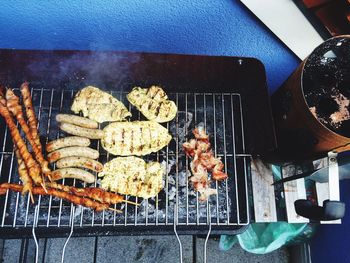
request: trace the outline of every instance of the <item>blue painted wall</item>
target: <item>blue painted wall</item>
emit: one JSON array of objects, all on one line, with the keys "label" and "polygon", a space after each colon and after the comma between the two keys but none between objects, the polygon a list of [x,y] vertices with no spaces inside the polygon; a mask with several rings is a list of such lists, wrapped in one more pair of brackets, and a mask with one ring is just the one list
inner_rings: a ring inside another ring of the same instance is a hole
[{"label": "blue painted wall", "polygon": [[[119,50],[195,54],[256,57],[265,64],[270,92],[275,91],[299,63],[298,59],[245,8],[236,0],[138,0],[116,1],[105,0],[95,1],[82,0],[72,1],[64,0],[30,1],[2,1],[0,11],[0,48],[33,49],[66,49]],[[336,258],[335,262],[345,262],[349,241],[349,228],[345,222],[342,226],[322,227],[313,245],[314,262],[329,262],[332,255]],[[343,187],[347,194],[344,198],[348,196],[349,191]],[[347,213],[347,222],[350,218]]]},{"label": "blue painted wall", "polygon": [[286,48],[245,9],[239,1],[233,0],[138,0],[116,1],[105,0],[95,1],[80,0],[76,1],[61,0],[31,1],[2,1],[0,11],[0,48],[35,49],[77,49],[141,51],[175,53],[238,56],[246,56],[259,58],[266,66],[269,88],[274,91],[297,66],[298,61],[292,53]]}]

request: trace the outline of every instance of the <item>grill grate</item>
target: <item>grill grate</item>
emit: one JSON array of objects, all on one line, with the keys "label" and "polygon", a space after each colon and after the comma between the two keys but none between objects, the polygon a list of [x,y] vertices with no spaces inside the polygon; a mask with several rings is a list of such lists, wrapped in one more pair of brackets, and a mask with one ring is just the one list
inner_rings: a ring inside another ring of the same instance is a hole
[{"label": "grill grate", "polygon": [[[97,226],[142,226],[146,231],[149,226],[206,226],[210,224],[216,226],[240,226],[249,224],[248,188],[247,179],[249,156],[245,153],[242,108],[240,95],[235,93],[169,93],[169,98],[175,101],[178,106],[178,113],[175,119],[165,125],[174,138],[168,146],[157,153],[151,154],[145,157],[146,161],[157,160],[166,166],[167,174],[164,178],[164,188],[155,198],[143,199],[126,196],[126,198],[141,203],[140,208],[125,204],[121,206],[124,210],[122,214],[110,211],[98,213],[83,207],[76,207],[73,220],[75,226],[85,228],[89,230]],[[194,191],[188,181],[190,160],[182,150],[182,143],[187,140],[193,128],[201,123],[210,135],[213,150],[216,156],[221,157],[229,176],[225,181],[212,183],[212,187],[217,188],[218,194],[211,196],[207,202],[200,202],[198,192]],[[43,87],[32,89],[33,101],[39,122],[39,131],[42,136],[43,143],[65,135],[57,129],[54,118],[58,112],[68,112],[76,90],[48,89]],[[1,197],[0,229],[22,228],[29,228],[33,225],[35,208],[30,202],[28,196],[23,197],[20,193],[7,192],[5,196]],[[40,196],[37,198],[38,212],[38,227],[69,227],[72,217],[72,204],[54,197]],[[0,134],[0,151],[0,161],[1,181],[16,183],[20,182],[17,171],[17,164],[14,157],[13,147],[9,133],[1,119]],[[111,91],[111,94],[119,99],[128,106],[133,115],[133,119],[144,119],[142,115],[126,101],[126,92]],[[100,151],[100,161],[104,163],[114,157],[101,149],[99,141],[94,141],[92,147]],[[85,185],[78,181],[67,179],[63,183],[80,187]],[[119,203],[115,208],[121,208]]]}]

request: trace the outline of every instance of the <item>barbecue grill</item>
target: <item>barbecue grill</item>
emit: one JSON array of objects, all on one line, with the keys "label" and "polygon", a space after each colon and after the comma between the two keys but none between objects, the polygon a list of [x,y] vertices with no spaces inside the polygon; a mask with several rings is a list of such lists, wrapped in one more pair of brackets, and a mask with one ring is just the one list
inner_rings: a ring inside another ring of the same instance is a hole
[{"label": "barbecue grill", "polygon": [[[47,196],[37,196],[35,205],[31,204],[29,198],[18,193],[10,192],[0,198],[0,234],[8,238],[31,236],[33,228],[35,234],[43,237],[64,236],[74,229],[73,235],[164,234],[176,233],[183,234],[233,234],[241,232],[255,218],[252,210],[250,170],[250,157],[270,150],[275,147],[275,139],[266,85],[265,72],[261,62],[251,58],[216,57],[121,52],[55,51],[35,51],[1,50],[0,55],[1,66],[0,73],[0,82],[17,88],[23,80],[28,80],[32,89],[34,107],[38,116],[41,139],[43,143],[65,135],[58,128],[54,119],[57,113],[69,111],[75,93],[84,86],[93,85],[108,91],[126,105],[133,114],[133,120],[143,120],[142,115],[127,103],[126,94],[135,86],[148,87],[155,84],[162,86],[178,107],[178,114],[174,120],[165,124],[173,138],[170,144],[159,152],[146,156],[145,161],[155,160],[165,164],[167,173],[164,177],[164,189],[155,197],[147,200],[126,196],[127,199],[141,203],[139,207],[126,204],[115,207],[124,210],[121,214],[111,211],[97,213],[86,208],[75,206],[65,201]],[[212,187],[218,190],[218,194],[212,196],[205,202],[199,201],[198,196],[188,181],[190,160],[182,150],[182,145],[191,135],[192,128],[202,124],[210,136],[214,154],[224,162],[229,178],[225,181],[212,183]],[[19,182],[12,141],[2,118],[0,124],[0,160],[1,182]],[[114,157],[103,150],[99,142],[95,141],[93,147],[100,151],[100,161],[104,163]],[[74,180],[64,180],[65,185],[86,186]]]}]

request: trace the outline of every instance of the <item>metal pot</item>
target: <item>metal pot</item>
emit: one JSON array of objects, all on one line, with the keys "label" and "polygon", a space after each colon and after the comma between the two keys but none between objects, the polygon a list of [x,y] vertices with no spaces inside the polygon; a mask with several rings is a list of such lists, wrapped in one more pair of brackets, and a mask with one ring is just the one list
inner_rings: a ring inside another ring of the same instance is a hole
[{"label": "metal pot", "polygon": [[[311,55],[303,61],[295,71],[272,97],[272,107],[275,125],[278,147],[277,151],[273,153],[275,158],[290,161],[305,159],[312,159],[324,156],[328,152],[335,149],[339,152],[343,151],[350,150],[350,129],[340,132],[333,128],[332,117],[336,115],[331,114],[324,117],[319,116],[324,111],[321,106],[311,107],[310,102],[311,97],[318,105],[327,96],[334,98],[338,94],[343,100],[344,96],[337,90],[339,83],[344,83],[344,75],[342,71],[345,67],[350,68],[350,36],[340,36],[328,40],[315,49]],[[340,47],[345,50],[345,54],[337,51],[342,44],[346,47]],[[322,105],[323,108],[330,108],[330,105]],[[348,112],[350,107],[341,107]],[[350,92],[350,85],[346,88],[346,92]],[[346,55],[346,58],[338,57]],[[330,99],[330,104],[334,102]],[[344,64],[347,60],[349,63]]]}]

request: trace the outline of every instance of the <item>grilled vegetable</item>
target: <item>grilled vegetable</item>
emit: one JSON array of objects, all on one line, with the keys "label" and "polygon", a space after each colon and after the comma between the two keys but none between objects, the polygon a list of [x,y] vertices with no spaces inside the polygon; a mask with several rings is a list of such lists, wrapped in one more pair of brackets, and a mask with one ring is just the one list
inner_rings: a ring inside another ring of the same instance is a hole
[{"label": "grilled vegetable", "polygon": [[46,144],[46,150],[47,152],[51,152],[58,149],[71,146],[89,146],[90,144],[90,140],[87,138],[76,136],[70,136],[68,137],[60,138],[56,140],[50,142]]},{"label": "grilled vegetable", "polygon": [[73,147],[68,147],[59,149],[48,154],[47,157],[50,163],[54,162],[65,157],[70,157],[74,156],[85,157],[93,159],[97,159],[99,157],[99,153],[97,150],[87,147],[75,146],[71,146]]},{"label": "grilled vegetable", "polygon": [[103,165],[99,162],[90,158],[82,157],[66,157],[57,161],[56,166],[59,168],[78,167],[85,168],[98,172],[101,172],[103,168]]},{"label": "grilled vegetable", "polygon": [[146,155],[161,149],[169,143],[172,138],[167,129],[155,122],[151,121],[137,121],[133,122],[119,122],[111,123],[103,129],[104,135],[101,141],[102,147],[111,154],[124,156],[131,155]]},{"label": "grilled vegetable", "polygon": [[98,124],[96,121],[86,118],[79,116],[68,114],[57,114],[56,117],[56,121],[59,122],[63,122],[72,124],[86,128],[96,129],[98,128]]},{"label": "grilled vegetable", "polygon": [[147,163],[142,159],[135,157],[118,157],[106,163],[102,172],[98,176],[103,178],[101,182],[102,189],[109,189],[112,191],[122,194],[126,194],[146,198],[155,197],[163,187],[162,182],[162,178],[164,173],[164,169],[159,162],[151,162]]},{"label": "grilled vegetable", "polygon": [[95,176],[89,172],[81,169],[75,168],[61,168],[63,169],[59,169],[52,171],[51,175],[51,179],[55,181],[55,180],[59,180],[65,178],[73,178],[84,181],[84,182],[91,183],[95,182]]},{"label": "grilled vegetable", "polygon": [[100,123],[108,121],[123,121],[126,117],[131,116],[131,114],[124,105],[124,104],[115,98],[111,95],[97,88],[92,86],[88,86],[79,91],[76,95],[72,104],[71,109],[74,113],[79,114],[77,113],[82,112],[84,117],[88,117],[89,119],[94,120]]},{"label": "grilled vegetable", "polygon": [[91,139],[100,139],[103,135],[103,134],[102,130],[96,129],[85,128],[81,127],[68,123],[60,123],[60,126],[59,124],[60,129],[69,134],[84,137]]},{"label": "grilled vegetable", "polygon": [[161,123],[171,121],[175,117],[177,112],[177,108],[176,104],[172,101],[168,100],[168,97],[162,88],[157,86],[151,86],[149,89],[145,88],[135,87],[127,96],[129,102],[135,106],[147,119],[155,121]]}]

